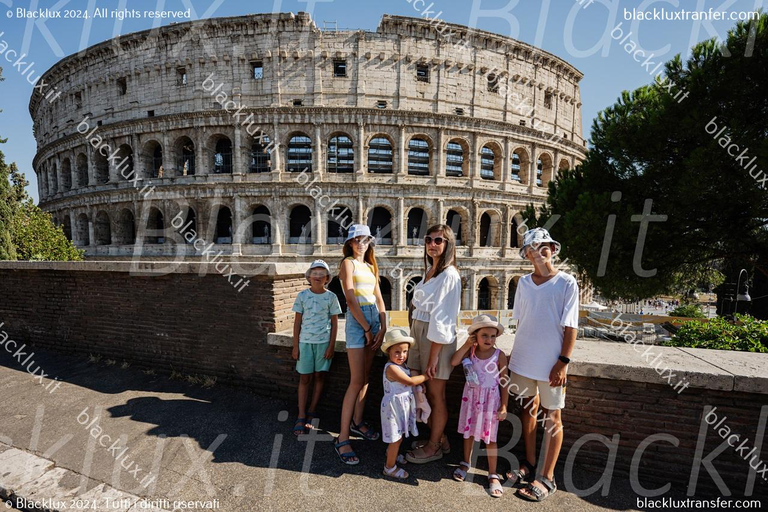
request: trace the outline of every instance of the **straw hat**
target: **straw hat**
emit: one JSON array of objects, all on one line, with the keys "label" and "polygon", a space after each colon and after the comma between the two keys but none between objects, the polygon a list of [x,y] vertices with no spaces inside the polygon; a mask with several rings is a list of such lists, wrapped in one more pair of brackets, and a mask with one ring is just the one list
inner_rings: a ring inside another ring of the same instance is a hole
[{"label": "straw hat", "polygon": [[406,332],[403,329],[396,328],[392,329],[388,329],[384,337],[384,342],[382,343],[381,350],[385,353],[387,353],[388,349],[394,345],[402,343],[407,343],[411,346],[414,342],[414,338],[408,336]]},{"label": "straw hat", "polygon": [[490,327],[496,328],[498,332],[497,335],[501,335],[504,331],[503,325],[498,322],[496,317],[489,315],[484,314],[474,317],[471,325],[467,331],[470,336],[476,331],[483,328]]}]

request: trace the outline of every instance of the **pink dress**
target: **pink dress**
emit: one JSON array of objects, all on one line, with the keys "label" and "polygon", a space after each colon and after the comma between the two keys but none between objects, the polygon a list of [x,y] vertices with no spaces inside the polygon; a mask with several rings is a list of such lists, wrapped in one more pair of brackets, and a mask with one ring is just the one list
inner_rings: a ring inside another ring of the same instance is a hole
[{"label": "pink dress", "polygon": [[474,354],[470,358],[473,367],[479,378],[479,386],[471,386],[466,382],[464,387],[458,427],[458,431],[465,439],[473,436],[476,441],[491,442],[496,442],[498,427],[497,415],[500,404],[499,374],[497,360],[501,350],[497,349],[489,359],[478,359]]}]

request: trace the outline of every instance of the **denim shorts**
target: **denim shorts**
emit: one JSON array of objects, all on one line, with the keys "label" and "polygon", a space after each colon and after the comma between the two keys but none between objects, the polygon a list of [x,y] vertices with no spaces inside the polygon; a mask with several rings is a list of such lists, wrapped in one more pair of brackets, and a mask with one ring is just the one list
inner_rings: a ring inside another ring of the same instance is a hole
[{"label": "denim shorts", "polygon": [[[348,309],[346,317],[345,336],[346,334],[346,345],[347,349],[364,348],[365,344],[365,332],[363,328]],[[378,307],[374,304],[360,306],[364,317],[371,328],[371,333],[375,336],[380,329],[380,321]]]}]

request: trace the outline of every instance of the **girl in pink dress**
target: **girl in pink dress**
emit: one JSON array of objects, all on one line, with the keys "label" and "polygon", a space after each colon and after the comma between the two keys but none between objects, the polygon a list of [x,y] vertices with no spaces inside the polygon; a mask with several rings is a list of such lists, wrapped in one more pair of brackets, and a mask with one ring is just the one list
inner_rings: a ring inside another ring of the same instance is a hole
[{"label": "girl in pink dress", "polygon": [[495,347],[496,337],[503,332],[503,327],[494,316],[480,315],[473,319],[472,324],[468,330],[469,336],[464,345],[452,356],[451,362],[453,366],[463,365],[467,381],[463,391],[458,430],[464,436],[464,459],[453,473],[453,479],[463,482],[471,466],[472,450],[475,440],[482,441],[486,444],[489,473],[489,494],[494,497],[501,497],[503,493],[500,477],[496,474],[497,460],[497,438],[498,424],[506,418],[509,393],[499,381],[500,371],[507,368],[507,359],[504,353]]}]

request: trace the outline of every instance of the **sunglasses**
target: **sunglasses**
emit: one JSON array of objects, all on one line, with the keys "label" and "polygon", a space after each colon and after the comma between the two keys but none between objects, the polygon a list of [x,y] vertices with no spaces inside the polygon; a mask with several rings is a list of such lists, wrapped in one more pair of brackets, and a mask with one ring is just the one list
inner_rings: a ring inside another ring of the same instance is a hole
[{"label": "sunglasses", "polygon": [[437,246],[442,245],[445,239],[442,237],[437,237],[433,238],[429,236],[425,236],[425,244],[428,245],[432,243],[433,241]]},{"label": "sunglasses", "polygon": [[356,237],[352,239],[357,243],[361,245],[366,245],[370,244],[371,240],[371,238],[366,236],[359,236],[361,237]]}]

